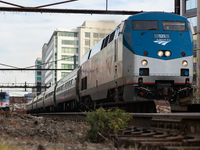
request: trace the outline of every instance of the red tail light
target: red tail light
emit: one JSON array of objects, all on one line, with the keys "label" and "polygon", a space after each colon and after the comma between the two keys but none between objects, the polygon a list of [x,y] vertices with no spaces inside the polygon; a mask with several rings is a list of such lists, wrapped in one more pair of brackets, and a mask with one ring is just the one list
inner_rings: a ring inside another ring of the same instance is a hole
[{"label": "red tail light", "polygon": [[142,53],[146,56],[148,55],[148,52],[144,51],[146,52]]},{"label": "red tail light", "polygon": [[185,56],[185,53],[183,52],[180,53],[182,54],[180,55]]}]

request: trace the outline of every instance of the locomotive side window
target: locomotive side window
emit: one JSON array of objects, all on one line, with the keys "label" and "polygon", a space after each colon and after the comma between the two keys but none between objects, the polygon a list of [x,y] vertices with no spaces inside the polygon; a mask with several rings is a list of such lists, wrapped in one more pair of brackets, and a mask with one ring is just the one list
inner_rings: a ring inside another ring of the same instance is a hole
[{"label": "locomotive side window", "polygon": [[162,21],[162,26],[164,31],[187,31],[187,29],[186,22],[184,21]]},{"label": "locomotive side window", "polygon": [[105,41],[105,39],[104,39],[101,46],[101,51],[104,47],[103,48]]},{"label": "locomotive side window", "polygon": [[103,41],[102,43],[101,50],[107,46],[109,38],[109,34]]},{"label": "locomotive side window", "polygon": [[115,32],[116,31],[112,32],[109,39],[109,44],[114,38]]},{"label": "locomotive side window", "polygon": [[156,20],[132,20],[132,26],[133,30],[159,30],[159,28],[158,21]]},{"label": "locomotive side window", "polygon": [[87,77],[82,78],[84,79],[80,79],[82,80],[81,83],[81,90],[83,90],[87,89]]},{"label": "locomotive side window", "polygon": [[106,37],[106,39],[103,47],[105,48],[106,47],[108,43],[109,35]]}]

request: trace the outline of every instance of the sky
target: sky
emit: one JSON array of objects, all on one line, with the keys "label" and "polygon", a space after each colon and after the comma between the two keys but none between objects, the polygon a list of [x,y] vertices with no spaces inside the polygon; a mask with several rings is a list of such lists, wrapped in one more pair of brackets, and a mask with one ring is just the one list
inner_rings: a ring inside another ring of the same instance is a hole
[{"label": "sky", "polygon": [[[129,17],[126,15],[117,15],[75,14],[38,13],[16,12],[0,12],[0,68],[9,68],[1,64],[4,64],[16,67],[23,68],[30,66],[34,66],[37,57],[42,57],[42,47],[44,43],[48,43],[49,40],[54,31],[58,28],[74,28],[78,27],[82,25],[84,21],[114,20],[116,24]],[[155,11],[174,12],[174,0],[108,0],[108,10],[114,10],[137,11]],[[3,84],[21,83],[23,85],[25,82],[30,83],[35,83],[35,71],[0,71],[0,86]],[[81,9],[106,10],[106,0],[78,0],[70,3],[62,4],[55,6],[45,7],[48,8],[75,9]],[[4,1],[28,7],[34,7],[49,4],[65,1],[63,0],[5,0]],[[15,89],[2,89],[2,91],[7,91],[12,96],[22,96],[27,93],[21,91],[12,91]],[[6,4],[0,3],[0,7],[15,7]]]}]

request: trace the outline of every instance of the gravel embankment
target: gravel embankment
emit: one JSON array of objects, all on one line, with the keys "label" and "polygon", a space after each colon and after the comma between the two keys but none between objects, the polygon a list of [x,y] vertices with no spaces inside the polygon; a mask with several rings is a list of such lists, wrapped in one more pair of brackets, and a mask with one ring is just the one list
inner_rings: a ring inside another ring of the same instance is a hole
[{"label": "gravel embankment", "polygon": [[88,127],[86,123],[79,123],[71,121],[65,120],[58,120],[46,118],[34,117],[30,115],[19,114],[1,111],[0,114],[0,144],[7,146],[6,150],[11,149],[17,149],[21,150],[22,148],[26,150],[76,150],[108,150],[115,149],[111,144],[107,143],[100,143],[98,144],[86,142],[82,142],[85,135],[86,135],[86,131]]}]

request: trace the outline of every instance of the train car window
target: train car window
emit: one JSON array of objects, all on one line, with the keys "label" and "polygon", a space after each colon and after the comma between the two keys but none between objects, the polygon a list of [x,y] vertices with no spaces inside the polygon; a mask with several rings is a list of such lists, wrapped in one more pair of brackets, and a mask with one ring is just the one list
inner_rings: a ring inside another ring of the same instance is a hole
[{"label": "train car window", "polygon": [[112,32],[109,39],[109,44],[114,38],[115,32],[116,31]]},{"label": "train car window", "polygon": [[158,21],[156,20],[132,20],[132,26],[133,30],[159,30],[159,28]]},{"label": "train car window", "polygon": [[107,46],[109,38],[109,34],[106,38],[104,45],[104,48]]},{"label": "train car window", "polygon": [[105,42],[105,38],[102,42],[101,49],[101,50],[105,47],[103,47]]},{"label": "train car window", "polygon": [[89,51],[88,60],[90,57],[90,56],[92,49]]},{"label": "train car window", "polygon": [[82,79],[81,86],[81,90],[83,90],[87,89],[87,77],[85,77]]},{"label": "train car window", "polygon": [[187,29],[186,22],[184,21],[162,21],[162,26],[164,31],[189,31]]}]

